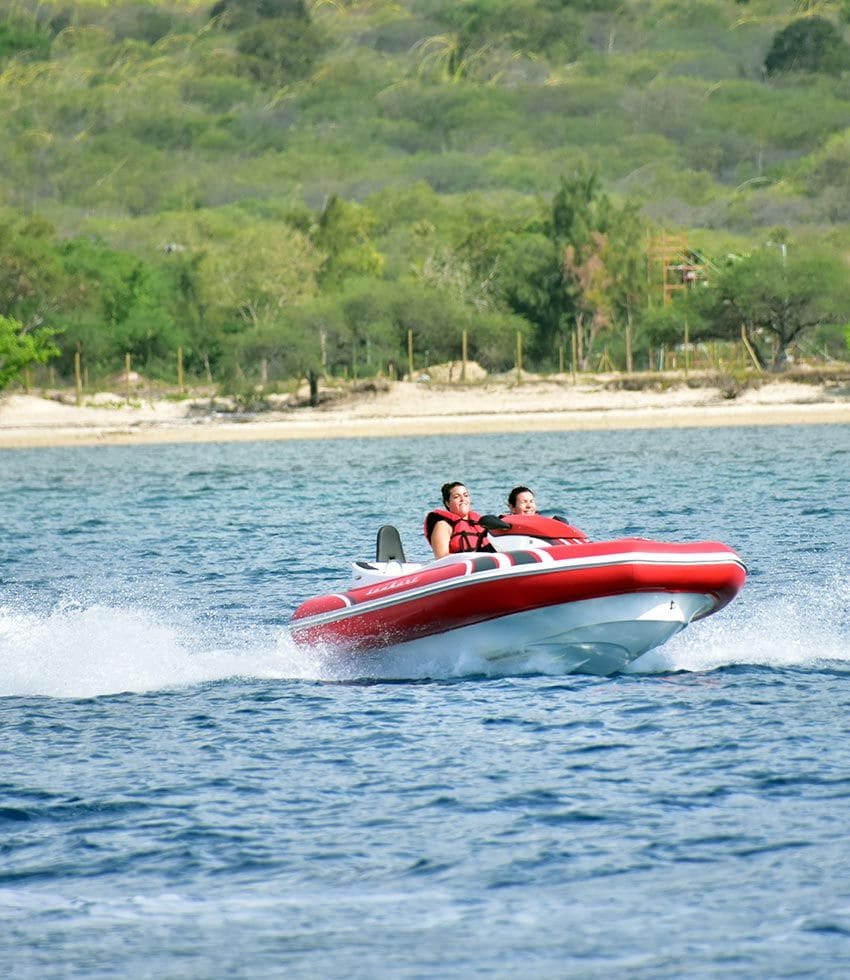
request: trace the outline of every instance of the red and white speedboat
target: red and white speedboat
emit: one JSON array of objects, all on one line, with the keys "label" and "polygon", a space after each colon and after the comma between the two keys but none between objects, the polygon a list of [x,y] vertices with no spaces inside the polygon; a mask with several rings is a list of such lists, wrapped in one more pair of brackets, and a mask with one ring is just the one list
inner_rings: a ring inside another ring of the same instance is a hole
[{"label": "red and white speedboat", "polygon": [[379,532],[377,561],[354,563],[350,589],[309,599],[292,614],[291,633],[296,645],[329,651],[345,658],[354,676],[443,677],[465,658],[472,670],[503,673],[585,673],[609,675],[624,668],[692,623],[721,609],[736,596],[744,584],[747,568],[733,550],[718,542],[664,543],[637,537],[591,543],[582,532],[554,517],[483,518],[496,551],[452,555],[426,564],[406,562],[395,528],[385,527]]}]

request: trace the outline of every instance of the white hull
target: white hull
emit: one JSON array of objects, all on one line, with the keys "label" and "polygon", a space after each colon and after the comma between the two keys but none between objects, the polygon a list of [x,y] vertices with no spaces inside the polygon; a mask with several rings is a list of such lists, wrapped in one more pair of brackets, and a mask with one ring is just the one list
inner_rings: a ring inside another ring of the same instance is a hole
[{"label": "white hull", "polygon": [[581,673],[606,676],[622,670],[646,652],[661,645],[699,616],[705,615],[717,605],[715,597],[703,594],[649,592],[590,599],[522,612],[415,639],[350,658],[340,653],[339,664],[352,678],[408,679],[478,673],[495,676],[539,673],[554,674]]}]

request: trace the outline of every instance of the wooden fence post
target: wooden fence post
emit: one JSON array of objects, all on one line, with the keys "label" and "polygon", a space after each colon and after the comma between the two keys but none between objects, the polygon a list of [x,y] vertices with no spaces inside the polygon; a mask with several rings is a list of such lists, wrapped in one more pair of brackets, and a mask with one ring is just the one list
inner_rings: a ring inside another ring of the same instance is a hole
[{"label": "wooden fence post", "polygon": [[464,383],[466,380],[468,353],[468,333],[465,328],[462,333],[462,360],[460,380]]},{"label": "wooden fence post", "polygon": [[131,384],[130,380],[131,364],[131,355],[128,351],[125,355],[125,374],[126,396],[127,403],[129,404],[131,400]]},{"label": "wooden fence post", "polygon": [[414,362],[413,355],[413,330],[409,328],[408,331],[408,363],[409,371],[408,376],[410,381],[413,381]]},{"label": "wooden fence post", "polygon": [[81,355],[79,343],[75,352],[74,359],[75,388],[76,404],[79,407],[82,403],[81,361]]},{"label": "wooden fence post", "polygon": [[183,367],[183,355],[182,346],[179,346],[177,350],[177,377],[179,394],[184,394]]}]

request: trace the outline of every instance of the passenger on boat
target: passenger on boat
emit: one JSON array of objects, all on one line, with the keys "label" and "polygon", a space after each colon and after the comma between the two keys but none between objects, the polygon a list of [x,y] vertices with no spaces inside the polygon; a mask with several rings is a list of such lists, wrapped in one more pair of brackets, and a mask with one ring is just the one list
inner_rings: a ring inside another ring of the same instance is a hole
[{"label": "passenger on boat", "polygon": [[479,523],[480,515],[471,510],[471,499],[468,489],[462,482],[445,483],[442,488],[443,509],[436,509],[425,515],[424,532],[436,558],[441,558],[451,553],[495,550],[488,542],[486,529]]},{"label": "passenger on boat", "polygon": [[510,514],[519,515],[537,515],[536,501],[534,492],[527,487],[519,485],[513,488],[510,492],[507,499]]}]

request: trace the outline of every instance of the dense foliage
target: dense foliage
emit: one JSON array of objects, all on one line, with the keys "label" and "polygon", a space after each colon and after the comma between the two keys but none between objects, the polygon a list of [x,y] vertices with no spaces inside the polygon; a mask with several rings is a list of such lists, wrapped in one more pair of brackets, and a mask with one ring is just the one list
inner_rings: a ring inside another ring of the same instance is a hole
[{"label": "dense foliage", "polygon": [[[0,5],[0,106],[5,124],[0,160],[0,310],[7,365],[0,382],[45,359],[67,380],[81,360],[91,383],[131,362],[152,377],[173,378],[178,348],[189,377],[242,386],[322,373],[357,377],[408,369],[411,343],[416,367],[459,357],[462,345],[490,371],[505,371],[516,362],[519,335],[527,366],[551,372],[575,355],[579,367],[647,365],[651,349],[682,344],[685,318],[697,339],[734,339],[744,329],[757,356],[775,368],[803,350],[844,357],[850,310],[843,284],[850,238],[850,3],[783,0],[572,0],[216,0],[14,1]],[[753,283],[770,279],[788,302],[769,314]],[[675,232],[687,245],[659,248]]]}]

